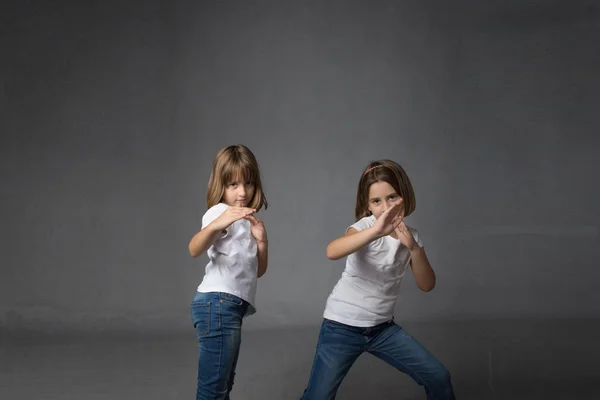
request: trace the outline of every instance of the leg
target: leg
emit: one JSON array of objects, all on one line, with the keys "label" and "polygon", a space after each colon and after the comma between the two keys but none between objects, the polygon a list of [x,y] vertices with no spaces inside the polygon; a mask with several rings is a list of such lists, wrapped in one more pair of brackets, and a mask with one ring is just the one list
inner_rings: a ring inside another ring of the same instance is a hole
[{"label": "leg", "polygon": [[248,303],[232,295],[222,293],[220,294],[221,300],[222,310],[228,310],[232,311],[234,325],[237,325],[237,311],[241,306],[242,313],[239,319],[239,330],[240,334],[236,337],[237,342],[235,346],[232,346],[233,351],[232,360],[232,365],[230,369],[230,374],[228,384],[228,392],[225,400],[230,400],[229,396],[233,387],[237,364],[239,356],[242,338],[241,337],[241,329],[243,322],[243,315],[245,315],[247,309]]},{"label": "leg", "polygon": [[237,363],[238,361],[241,344],[241,335],[239,338],[239,342],[236,348],[232,357],[232,364],[228,381],[228,387],[227,395],[225,399],[226,400],[230,400],[230,396],[229,396],[232,390],[234,384],[234,380],[236,372]]},{"label": "leg", "polygon": [[246,304],[240,299],[225,294],[215,293],[197,293],[191,307],[193,324],[195,328],[199,346],[197,390],[196,400],[228,400],[233,383],[232,378],[234,373],[241,342],[241,326]]},{"label": "leg", "polygon": [[424,386],[428,400],[455,400],[450,374],[444,366],[427,350],[415,339],[399,326],[393,323],[378,334],[371,343],[367,351],[401,371],[411,376],[419,385]]},{"label": "leg", "polygon": [[360,328],[355,328],[339,323],[325,319],[322,324],[309,381],[301,400],[334,400],[338,389],[342,381],[355,361],[366,350],[366,342],[360,332]]}]

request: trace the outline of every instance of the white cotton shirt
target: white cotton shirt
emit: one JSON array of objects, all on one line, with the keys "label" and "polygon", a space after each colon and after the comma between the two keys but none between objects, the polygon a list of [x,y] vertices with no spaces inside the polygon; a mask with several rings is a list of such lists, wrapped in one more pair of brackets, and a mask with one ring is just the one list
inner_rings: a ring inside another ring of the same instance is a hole
[{"label": "white cotton shirt", "polygon": [[[226,229],[226,233],[220,236],[207,251],[209,261],[205,269],[205,274],[201,283],[197,288],[197,292],[222,292],[234,295],[248,302],[249,306],[246,316],[256,313],[255,298],[257,286],[257,275],[258,265],[256,241],[251,233],[251,223],[245,219],[240,219],[232,224]],[[202,230],[222,214],[229,206],[223,203],[219,203],[208,210],[202,218]]]},{"label": "white cotton shirt", "polygon": [[[410,252],[399,240],[389,236],[384,236],[367,244],[355,252],[347,256],[346,265],[341,277],[333,289],[327,301],[323,317],[332,320],[348,325],[360,327],[371,327],[389,321],[393,318],[393,311],[400,293],[401,282],[410,265]],[[359,231],[374,226],[376,219],[373,215],[361,219],[349,227]],[[416,229],[408,227],[419,246],[424,246],[419,234]]]}]

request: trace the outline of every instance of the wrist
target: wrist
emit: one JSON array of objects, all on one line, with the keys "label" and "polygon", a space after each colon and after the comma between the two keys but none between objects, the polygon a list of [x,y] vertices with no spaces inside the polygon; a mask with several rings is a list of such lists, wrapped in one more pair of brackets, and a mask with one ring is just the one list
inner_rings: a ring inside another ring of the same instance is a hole
[{"label": "wrist", "polygon": [[260,240],[257,239],[256,241],[258,245],[267,245],[268,243],[268,239]]},{"label": "wrist", "polygon": [[220,226],[221,225],[218,219],[213,221],[205,227],[212,233],[215,234],[218,232],[221,232],[226,229],[225,228]]},{"label": "wrist", "polygon": [[214,226],[208,225],[207,228],[209,228],[211,233],[212,237],[216,238],[214,239],[220,238],[227,234],[227,230],[225,228],[221,228],[218,226]]},{"label": "wrist", "polygon": [[412,257],[413,256],[417,254],[420,254],[421,250],[421,248],[416,242],[412,248],[409,248],[409,251]]}]

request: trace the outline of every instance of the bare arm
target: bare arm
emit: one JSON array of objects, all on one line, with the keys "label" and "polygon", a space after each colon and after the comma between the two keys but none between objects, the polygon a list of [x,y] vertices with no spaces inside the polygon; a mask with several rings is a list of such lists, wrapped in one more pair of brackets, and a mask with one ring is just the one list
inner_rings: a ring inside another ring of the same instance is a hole
[{"label": "bare arm", "polygon": [[395,229],[398,238],[404,246],[406,246],[410,253],[410,265],[417,285],[422,291],[429,292],[435,287],[436,279],[435,274],[426,256],[424,248],[419,245],[402,219],[400,223]]},{"label": "bare arm", "polygon": [[255,212],[256,210],[244,207],[228,207],[221,215],[206,226],[192,238],[189,244],[189,250],[192,257],[195,258],[207,251],[214,242],[218,239],[221,234],[225,234],[228,227],[234,222]]},{"label": "bare arm", "polygon": [[219,237],[219,236],[223,234],[221,230],[215,228],[212,223],[211,223],[195,235],[191,240],[189,244],[189,249],[190,255],[194,258],[198,257],[208,250],[214,243]]},{"label": "bare arm", "polygon": [[436,276],[429,262],[424,249],[417,244],[410,252],[411,258],[411,266],[417,286],[423,291],[428,292],[434,288],[436,283]]},{"label": "bare arm", "polygon": [[332,260],[337,260],[355,252],[368,243],[374,240],[389,234],[397,227],[401,220],[396,217],[401,203],[399,203],[392,206],[382,213],[373,226],[359,231],[352,227],[347,230],[345,235],[331,242],[327,247],[326,253],[328,258]]},{"label": "bare arm", "polygon": [[251,222],[251,233],[256,241],[257,245],[257,256],[258,260],[257,277],[259,278],[265,274],[267,270],[268,264],[268,242],[266,230],[264,222],[260,220],[255,216],[248,216],[244,218]]},{"label": "bare arm", "polygon": [[354,228],[349,228],[345,235],[334,240],[327,246],[326,252],[329,259],[333,260],[337,260],[355,252],[368,243],[378,238],[378,235],[373,227],[358,231]]},{"label": "bare arm", "polygon": [[257,241],[257,246],[258,268],[257,277],[259,278],[265,274],[267,270],[268,264],[268,241]]}]

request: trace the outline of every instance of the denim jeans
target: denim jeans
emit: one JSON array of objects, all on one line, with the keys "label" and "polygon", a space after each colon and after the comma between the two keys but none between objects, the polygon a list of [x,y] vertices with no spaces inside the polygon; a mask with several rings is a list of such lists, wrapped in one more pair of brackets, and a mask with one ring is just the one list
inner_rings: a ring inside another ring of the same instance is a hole
[{"label": "denim jeans", "polygon": [[324,318],[321,328],[311,373],[307,387],[304,392],[302,400],[333,400],[342,381],[353,364],[362,353],[367,352],[381,359],[397,369],[409,375],[420,385],[424,387],[428,400],[455,400],[449,372],[443,365],[416,340],[403,329],[392,321],[368,328],[350,326]]},{"label": "denim jeans", "polygon": [[229,400],[234,381],[234,377],[241,343],[241,334],[242,320],[248,307],[247,302],[233,295],[225,293],[203,293],[197,292],[191,304],[191,319],[196,332],[199,347],[196,400]]}]

